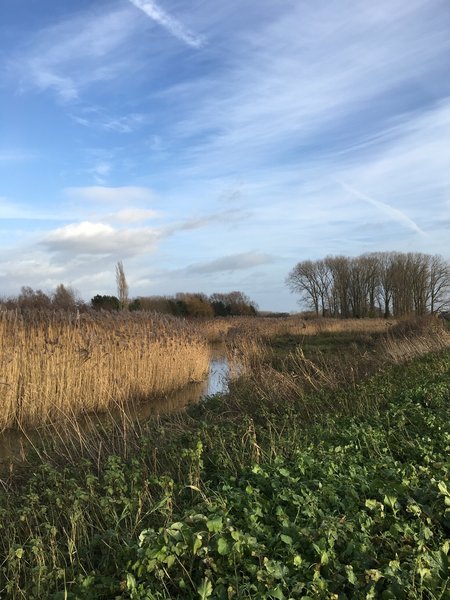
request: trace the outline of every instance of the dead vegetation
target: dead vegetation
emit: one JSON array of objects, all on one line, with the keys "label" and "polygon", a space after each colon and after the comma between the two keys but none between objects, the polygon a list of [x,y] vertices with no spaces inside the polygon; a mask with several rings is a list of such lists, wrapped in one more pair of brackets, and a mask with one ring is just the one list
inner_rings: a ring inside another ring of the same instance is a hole
[{"label": "dead vegetation", "polygon": [[25,427],[39,425],[46,421],[63,420],[83,413],[102,412],[113,406],[166,393],[203,378],[209,366],[209,347],[191,325],[179,320],[141,314],[82,314],[35,312],[25,315],[5,311],[0,313],[0,431],[13,426]]}]

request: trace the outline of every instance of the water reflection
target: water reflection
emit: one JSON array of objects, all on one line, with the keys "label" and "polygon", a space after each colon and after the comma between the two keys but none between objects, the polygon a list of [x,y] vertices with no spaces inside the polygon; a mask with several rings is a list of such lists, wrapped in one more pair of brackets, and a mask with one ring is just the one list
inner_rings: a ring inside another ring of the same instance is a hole
[{"label": "water reflection", "polygon": [[183,409],[190,404],[198,402],[208,396],[220,393],[227,393],[229,389],[228,384],[230,372],[229,364],[227,358],[223,356],[216,356],[211,359],[207,378],[203,382],[197,383],[191,383],[184,387],[168,394],[162,397],[151,398],[147,401],[128,406],[126,410],[139,419],[144,419],[151,416],[172,413]]}]

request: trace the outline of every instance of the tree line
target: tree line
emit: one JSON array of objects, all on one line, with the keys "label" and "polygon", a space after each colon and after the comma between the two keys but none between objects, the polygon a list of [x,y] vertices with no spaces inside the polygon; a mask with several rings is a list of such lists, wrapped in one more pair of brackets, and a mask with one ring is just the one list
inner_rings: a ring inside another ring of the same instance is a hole
[{"label": "tree line", "polygon": [[[127,309],[133,311],[139,310],[144,311],[153,311],[174,316],[187,317],[242,316],[253,316],[257,314],[257,304],[243,293],[238,291],[228,293],[216,293],[209,296],[202,293],[178,293],[173,296],[140,296],[129,301],[126,305]],[[117,296],[95,295],[90,302],[94,309],[112,310],[119,310],[124,307],[122,303]]]},{"label": "tree line", "polygon": [[448,308],[450,304],[450,264],[440,256],[419,253],[378,252],[361,255],[357,257],[331,256],[316,261],[308,260],[297,263],[288,276],[286,282],[291,291],[300,295],[300,301],[304,307],[314,311],[316,315],[349,318],[403,316],[433,314]]},{"label": "tree line", "polygon": [[128,295],[128,287],[122,271],[118,276],[117,296],[97,294],[87,304],[80,298],[74,289],[63,284],[59,284],[53,292],[46,293],[40,289],[34,289],[28,286],[22,287],[20,294],[16,297],[2,300],[0,305],[7,309],[32,310],[73,310],[86,311],[92,309],[96,310],[117,311],[123,310],[156,312],[181,317],[247,316],[253,316],[257,314],[258,310],[256,303],[243,293],[238,291],[227,293],[216,293],[209,296],[201,293],[178,293],[173,296],[140,296],[129,300]]}]

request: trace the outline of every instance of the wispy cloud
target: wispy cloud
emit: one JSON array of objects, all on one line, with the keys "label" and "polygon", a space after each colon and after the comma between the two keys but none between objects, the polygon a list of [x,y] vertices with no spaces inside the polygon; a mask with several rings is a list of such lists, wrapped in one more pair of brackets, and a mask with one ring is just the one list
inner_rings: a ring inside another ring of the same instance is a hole
[{"label": "wispy cloud", "polygon": [[223,272],[233,272],[239,270],[251,269],[258,266],[270,264],[274,261],[274,257],[267,254],[262,254],[255,252],[246,252],[222,257],[205,263],[198,263],[191,265],[186,268],[186,272],[194,274],[209,274]]},{"label": "wispy cloud", "polygon": [[195,35],[191,32],[179,21],[160,8],[153,0],[129,0],[131,3],[143,12],[154,21],[163,27],[176,38],[190,46],[198,49],[203,43],[202,37]]},{"label": "wispy cloud", "polygon": [[248,218],[249,214],[239,210],[227,210],[208,214],[200,217],[188,218],[165,227],[165,231],[167,235],[180,231],[185,231],[194,230],[205,227],[212,224],[222,224],[242,222],[243,219]]},{"label": "wispy cloud", "polygon": [[0,219],[22,219],[26,217],[26,210],[10,200],[5,197],[0,197]]},{"label": "wispy cloud", "polygon": [[32,153],[20,150],[14,149],[0,149],[0,166],[4,165],[9,166],[11,163],[28,161],[37,157]]},{"label": "wispy cloud", "polygon": [[[447,0],[380,0],[376,3],[354,0],[343,3],[260,0],[256,3],[229,0],[209,10],[205,1],[118,0],[93,3],[66,2],[58,13],[43,8],[38,19],[21,23],[18,11],[10,10],[11,22],[20,34],[0,43],[15,79],[0,86],[8,105],[18,112],[18,119],[7,119],[4,140],[37,140],[48,121],[53,127],[48,143],[39,144],[40,163],[14,164],[14,152],[0,151],[0,165],[8,176],[2,182],[0,212],[22,218],[29,247],[4,254],[0,267],[10,277],[0,282],[30,284],[64,278],[79,281],[90,290],[111,277],[114,290],[114,248],[127,259],[128,276],[149,284],[141,293],[241,286],[263,306],[293,305],[283,294],[283,280],[296,261],[335,253],[356,254],[375,249],[448,253],[450,209],[450,82],[448,75],[450,48],[450,5]],[[48,215],[60,220],[29,224],[25,215]],[[41,91],[46,97],[24,94],[17,103],[12,94]],[[48,268],[49,278],[36,265],[36,258]],[[61,98],[55,111],[47,96]],[[0,239],[10,239],[6,221]],[[49,24],[36,31],[37,22]],[[201,44],[206,31],[209,43]],[[61,194],[61,185],[72,186]],[[35,118],[36,131],[28,125]]]},{"label": "wispy cloud", "polygon": [[[403,86],[418,85],[429,86],[431,91],[439,85],[435,72],[441,70],[450,47],[447,24],[433,19],[431,2],[420,0],[406,4],[401,0],[395,0],[377,11],[364,2],[327,5],[297,3],[278,18],[261,28],[248,39],[239,40],[239,51],[227,61],[228,72],[209,76],[208,93],[202,94],[203,81],[195,80],[183,90],[187,103],[192,97],[192,109],[187,117],[176,125],[176,134],[182,139],[192,140],[186,159],[186,173],[195,175],[206,171],[215,174],[248,172],[266,165],[278,166],[279,162],[293,161],[308,153],[328,150],[321,142],[326,138],[330,154],[351,145],[385,122],[396,108],[398,97],[394,92]],[[349,123],[356,121],[358,125],[349,136]],[[240,53],[245,52],[246,60],[240,61]]]},{"label": "wispy cloud", "polygon": [[126,223],[143,222],[160,217],[160,212],[150,209],[130,208],[117,211],[117,212],[106,215],[106,220],[112,221],[116,221],[122,223]]},{"label": "wispy cloud", "polygon": [[65,188],[65,195],[74,200],[81,200],[91,202],[107,204],[116,204],[123,205],[135,202],[147,202],[155,200],[155,195],[153,191],[146,187],[132,186],[112,187],[100,186],[75,187]]},{"label": "wispy cloud", "polygon": [[119,116],[114,116],[106,113],[104,109],[88,106],[90,107],[83,107],[79,114],[73,112],[70,117],[77,123],[85,127],[89,127],[117,133],[128,134],[134,132],[145,124],[150,118],[142,113],[131,113]]},{"label": "wispy cloud", "polygon": [[20,78],[20,90],[36,88],[41,91],[53,91],[64,102],[76,100],[83,88],[97,82],[103,82],[113,79],[129,65],[123,51],[125,44],[133,33],[135,22],[130,10],[117,9],[105,12],[93,11],[74,15],[70,18],[36,32],[29,40],[26,46],[11,59],[8,66],[10,71]]}]

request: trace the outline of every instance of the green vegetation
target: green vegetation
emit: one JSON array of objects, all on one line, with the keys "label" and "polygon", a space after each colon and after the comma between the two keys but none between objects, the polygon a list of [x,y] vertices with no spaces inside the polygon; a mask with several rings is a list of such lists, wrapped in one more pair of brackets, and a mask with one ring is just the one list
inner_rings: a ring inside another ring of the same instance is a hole
[{"label": "green vegetation", "polygon": [[229,397],[216,397],[182,415],[174,415],[128,432],[127,452],[102,452],[102,445],[70,460],[56,448],[16,470],[0,489],[0,577],[0,597],[36,599],[128,599],[135,600],[171,598],[337,599],[449,599],[450,463],[450,354],[448,350],[385,369],[350,386],[322,389],[297,398],[255,396],[255,386],[238,380]]}]

